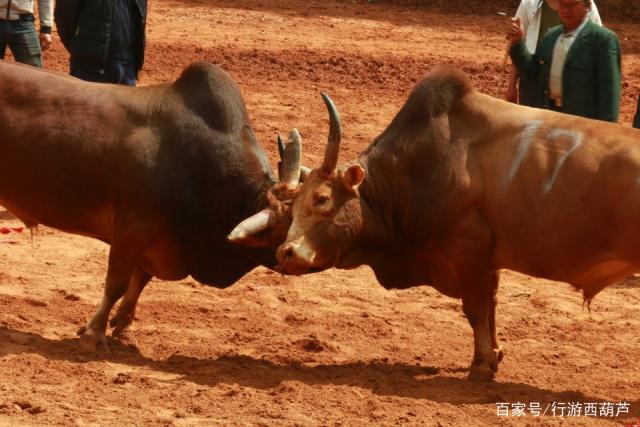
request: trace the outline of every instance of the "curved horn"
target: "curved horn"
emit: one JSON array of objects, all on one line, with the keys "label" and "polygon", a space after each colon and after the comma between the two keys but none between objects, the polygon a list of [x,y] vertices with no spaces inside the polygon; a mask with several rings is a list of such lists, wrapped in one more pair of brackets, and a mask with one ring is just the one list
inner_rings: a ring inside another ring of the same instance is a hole
[{"label": "curved horn", "polygon": [[307,167],[302,165],[300,171],[300,182],[304,182],[309,175],[311,171],[311,169]]},{"label": "curved horn", "polygon": [[337,165],[340,146],[341,132],[341,124],[339,115],[334,104],[328,95],[322,92],[320,93],[327,107],[330,119],[330,124],[329,135],[322,167],[323,170],[328,173],[332,173],[335,169]]},{"label": "curved horn", "polygon": [[239,243],[254,235],[259,233],[269,228],[275,224],[277,217],[276,213],[273,210],[266,208],[246,219],[236,226],[227,237],[227,240],[233,243]]},{"label": "curved horn", "polygon": [[293,187],[298,185],[300,178],[300,171],[301,167],[300,163],[301,151],[301,138],[297,129],[293,129],[289,135],[282,162],[282,171],[281,182]]},{"label": "curved horn", "polygon": [[285,145],[279,133],[277,135],[277,142],[279,155],[281,160],[284,158],[285,149]]},{"label": "curved horn", "polygon": [[280,159],[277,163],[277,167],[278,177],[279,181],[281,181],[283,172],[282,171],[282,166],[285,149],[285,146],[283,141],[279,133],[277,135],[277,141],[279,157]]}]

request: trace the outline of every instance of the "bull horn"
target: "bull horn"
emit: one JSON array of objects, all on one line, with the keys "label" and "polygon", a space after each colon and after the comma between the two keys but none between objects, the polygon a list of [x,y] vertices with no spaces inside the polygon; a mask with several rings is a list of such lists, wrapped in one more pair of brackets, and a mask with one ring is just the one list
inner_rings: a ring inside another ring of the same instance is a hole
[{"label": "bull horn", "polygon": [[252,236],[268,229],[276,223],[277,217],[276,213],[273,210],[266,208],[246,219],[236,226],[227,237],[227,240],[233,243],[238,243],[243,241]]},{"label": "bull horn", "polygon": [[277,135],[277,142],[279,155],[281,160],[284,158],[285,149],[285,145],[279,133]]},{"label": "bull horn", "polygon": [[282,163],[284,155],[285,148],[284,143],[279,133],[277,135],[277,141],[279,157],[280,159],[277,163],[277,167],[278,177],[281,182],[282,178]]},{"label": "bull horn", "polygon": [[290,134],[286,145],[282,162],[282,171],[281,182],[293,187],[297,186],[300,180],[300,172],[301,166],[300,162],[301,152],[301,138],[297,129],[293,129]]},{"label": "bull horn", "polygon": [[329,113],[330,123],[329,135],[322,167],[323,170],[328,173],[332,173],[335,169],[337,165],[340,146],[341,132],[341,127],[340,118],[336,108],[333,102],[327,94],[321,92],[321,95],[327,107]]},{"label": "bull horn", "polygon": [[311,169],[305,166],[301,166],[300,173],[300,182],[304,182],[309,175],[311,171]]}]

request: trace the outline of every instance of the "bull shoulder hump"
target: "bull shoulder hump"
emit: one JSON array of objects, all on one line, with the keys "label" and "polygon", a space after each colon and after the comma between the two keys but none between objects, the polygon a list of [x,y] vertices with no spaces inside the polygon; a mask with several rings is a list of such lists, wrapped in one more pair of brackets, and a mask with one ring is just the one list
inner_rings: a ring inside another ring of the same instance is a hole
[{"label": "bull shoulder hump", "polygon": [[238,87],[231,77],[219,67],[205,62],[196,62],[185,69],[180,77],[174,84],[174,88],[186,107],[204,120],[210,128],[225,133],[240,131],[239,124],[249,124],[249,119],[244,100]]}]

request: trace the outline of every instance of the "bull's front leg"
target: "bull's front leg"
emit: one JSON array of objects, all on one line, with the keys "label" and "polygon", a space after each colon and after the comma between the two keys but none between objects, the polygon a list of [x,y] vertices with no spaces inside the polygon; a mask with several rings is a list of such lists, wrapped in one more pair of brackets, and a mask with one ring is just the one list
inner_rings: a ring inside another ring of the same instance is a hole
[{"label": "bull's front leg", "polygon": [[469,379],[479,381],[491,381],[498,369],[498,364],[502,360],[503,354],[497,339],[495,324],[496,295],[498,282],[498,274],[494,270],[474,277],[468,277],[463,290],[463,310],[473,330],[474,336],[474,355],[470,368]]},{"label": "bull's front leg", "polygon": [[86,350],[96,351],[101,344],[107,351],[109,350],[105,333],[110,312],[114,305],[125,293],[132,275],[133,269],[129,261],[130,259],[124,251],[120,251],[116,245],[112,245],[110,249],[107,275],[106,277],[104,294],[99,308],[89,322],[78,330],[77,334],[80,335],[80,346]]},{"label": "bull's front leg", "polygon": [[497,337],[495,317],[497,287],[499,280],[498,272],[492,268],[493,234],[489,226],[475,209],[470,209],[458,215],[457,222],[452,228],[451,237],[445,246],[445,252],[453,263],[457,285],[461,292],[464,312],[473,330],[474,336],[474,356],[470,368],[469,379],[483,381],[489,381],[493,379],[503,355]]},{"label": "bull's front leg", "polygon": [[123,299],[119,306],[115,316],[111,319],[110,324],[113,328],[112,336],[117,338],[125,344],[138,349],[138,342],[132,330],[132,326],[135,314],[137,303],[141,293],[152,277],[149,273],[137,267],[133,273],[125,294]]}]

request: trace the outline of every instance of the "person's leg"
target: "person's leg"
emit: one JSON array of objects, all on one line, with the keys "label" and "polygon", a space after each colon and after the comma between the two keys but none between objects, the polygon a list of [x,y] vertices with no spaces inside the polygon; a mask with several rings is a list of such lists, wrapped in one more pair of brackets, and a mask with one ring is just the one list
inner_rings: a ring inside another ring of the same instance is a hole
[{"label": "person's leg", "polygon": [[70,75],[72,76],[86,81],[103,83],[106,82],[105,75],[81,66],[72,59],[70,61]]},{"label": "person's leg", "polygon": [[132,86],[136,86],[136,82],[135,67],[131,64],[127,64],[112,62],[108,62],[106,66],[105,74],[106,78],[105,81],[111,83]]},{"label": "person's leg", "polygon": [[4,59],[7,43],[7,21],[1,20],[0,21],[0,59]]},{"label": "person's leg", "polygon": [[638,128],[640,129],[640,95],[639,93],[638,97],[636,113],[633,125],[633,127]]},{"label": "person's leg", "polygon": [[17,62],[19,62],[37,67],[42,67],[42,60],[40,44],[33,20],[33,16],[27,20],[22,19],[14,21],[8,21],[8,44]]}]

